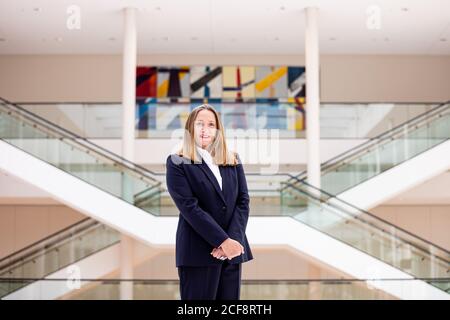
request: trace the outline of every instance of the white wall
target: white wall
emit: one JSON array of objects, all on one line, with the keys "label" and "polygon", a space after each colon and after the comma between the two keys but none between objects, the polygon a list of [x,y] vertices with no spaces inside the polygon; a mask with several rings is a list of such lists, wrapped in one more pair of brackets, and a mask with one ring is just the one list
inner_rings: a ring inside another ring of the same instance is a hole
[{"label": "white wall", "polygon": [[63,205],[0,205],[0,259],[37,241],[80,220],[86,217],[75,210]]},{"label": "white wall", "polygon": [[371,209],[370,212],[423,238],[440,246],[447,250],[450,250],[450,205],[428,205],[424,206],[418,205],[404,205],[400,206],[384,205]]},{"label": "white wall", "polygon": [[[323,55],[321,59],[321,97],[323,102],[439,102],[450,99],[450,56],[370,55]],[[36,101],[79,102],[83,101],[96,102],[104,101],[111,102],[121,101],[121,55],[0,55],[0,95],[13,101],[30,102]],[[230,65],[304,65],[304,57],[292,55],[143,55],[138,57],[138,65],[202,65],[207,64]]]}]

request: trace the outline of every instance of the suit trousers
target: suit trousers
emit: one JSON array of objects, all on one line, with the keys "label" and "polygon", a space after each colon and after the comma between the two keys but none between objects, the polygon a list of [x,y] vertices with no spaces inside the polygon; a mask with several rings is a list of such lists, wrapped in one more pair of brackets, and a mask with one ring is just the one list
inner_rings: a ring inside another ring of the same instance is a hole
[{"label": "suit trousers", "polygon": [[235,264],[231,264],[226,260],[220,265],[195,267],[193,266],[178,266],[178,273],[180,281],[180,292],[181,300],[240,300],[241,270],[242,270],[241,263]]}]

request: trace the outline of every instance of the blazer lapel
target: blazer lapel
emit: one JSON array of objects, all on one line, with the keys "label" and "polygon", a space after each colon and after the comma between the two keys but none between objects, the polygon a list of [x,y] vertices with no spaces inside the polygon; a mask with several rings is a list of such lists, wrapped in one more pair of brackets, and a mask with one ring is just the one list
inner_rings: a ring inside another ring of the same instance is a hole
[{"label": "blazer lapel", "polygon": [[[226,201],[223,192],[220,187],[216,178],[213,173],[203,159],[202,158],[202,163],[200,164],[199,165],[201,169],[202,169],[210,181],[213,185],[216,191],[219,195],[224,203],[226,204]],[[225,176],[222,170],[222,166],[218,166],[222,176],[222,188],[224,188],[225,184],[225,179],[224,181]]]}]

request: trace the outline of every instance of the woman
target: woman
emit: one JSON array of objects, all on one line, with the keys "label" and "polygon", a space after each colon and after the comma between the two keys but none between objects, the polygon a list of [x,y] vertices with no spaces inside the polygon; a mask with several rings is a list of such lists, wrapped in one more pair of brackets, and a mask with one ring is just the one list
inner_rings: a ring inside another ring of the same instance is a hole
[{"label": "woman", "polygon": [[180,213],[176,236],[176,264],[180,281],[181,300],[202,299],[238,300],[240,296],[241,272],[241,264],[253,259],[251,250],[245,234],[249,213],[249,198],[245,175],[237,153],[227,150],[223,127],[217,112],[212,106],[205,104],[194,108],[189,115],[185,127],[183,146],[177,153],[168,156],[166,166],[167,170],[166,177],[169,192]]}]

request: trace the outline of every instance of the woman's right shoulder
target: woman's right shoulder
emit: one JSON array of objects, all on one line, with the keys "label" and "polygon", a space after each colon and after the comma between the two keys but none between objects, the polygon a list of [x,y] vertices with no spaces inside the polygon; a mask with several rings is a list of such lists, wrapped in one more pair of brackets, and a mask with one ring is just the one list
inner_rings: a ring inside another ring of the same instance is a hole
[{"label": "woman's right shoulder", "polygon": [[175,153],[171,153],[173,154],[169,154],[166,160],[166,165],[174,165],[179,166],[183,164],[189,164],[191,161],[188,159],[179,154]]}]

